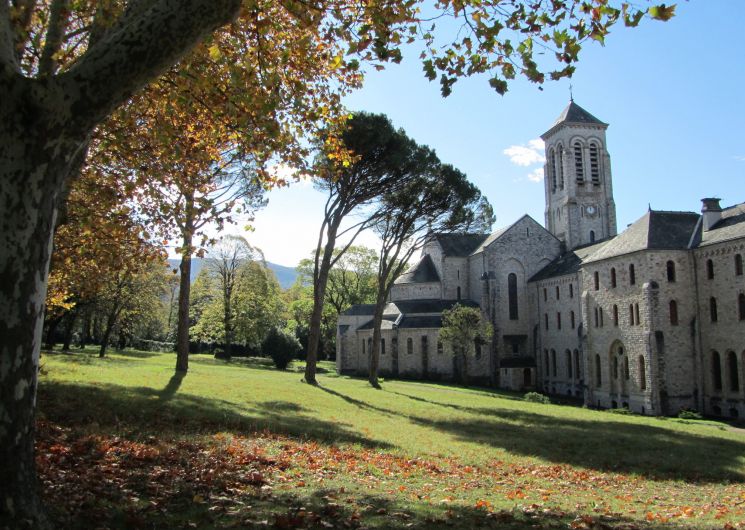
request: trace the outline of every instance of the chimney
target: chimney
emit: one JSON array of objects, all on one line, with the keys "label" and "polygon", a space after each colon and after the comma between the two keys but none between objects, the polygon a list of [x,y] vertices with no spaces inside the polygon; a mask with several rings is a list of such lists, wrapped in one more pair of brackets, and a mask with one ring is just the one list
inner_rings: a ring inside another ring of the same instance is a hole
[{"label": "chimney", "polygon": [[701,211],[703,216],[703,227],[704,231],[708,231],[721,219],[722,209],[719,203],[721,199],[717,198],[704,198],[702,201],[702,207]]}]

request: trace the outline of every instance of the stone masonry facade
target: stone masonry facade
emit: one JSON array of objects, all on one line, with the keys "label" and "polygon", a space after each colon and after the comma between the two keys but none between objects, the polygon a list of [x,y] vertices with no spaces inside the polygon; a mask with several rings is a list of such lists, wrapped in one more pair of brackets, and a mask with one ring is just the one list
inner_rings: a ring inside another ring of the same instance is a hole
[{"label": "stone masonry facade", "polygon": [[[649,211],[618,235],[610,165],[605,136],[606,125],[572,101],[542,138],[546,145],[545,187],[546,207],[545,227],[526,215],[507,227],[490,234],[434,234],[423,247],[421,260],[397,280],[383,318],[380,371],[383,376],[441,380],[458,379],[460,369],[448,347],[439,340],[442,311],[458,303],[480,308],[494,330],[491,342],[475,347],[476,355],[468,360],[468,376],[472,380],[516,391],[534,390],[581,400],[589,407],[626,408],[641,414],[672,415],[686,408],[721,417],[745,418],[745,203],[722,209],[718,199],[704,198],[701,213]],[[367,374],[372,332],[372,306],[357,305],[341,314],[337,332],[337,369],[340,373]]]}]

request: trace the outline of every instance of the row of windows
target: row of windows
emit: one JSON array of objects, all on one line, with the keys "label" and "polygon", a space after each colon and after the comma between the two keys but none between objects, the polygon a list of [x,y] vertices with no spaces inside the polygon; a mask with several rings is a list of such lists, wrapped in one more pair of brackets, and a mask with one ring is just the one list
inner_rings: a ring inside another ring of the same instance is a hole
[{"label": "row of windows", "polygon": [[[549,176],[554,192],[557,188],[563,190],[565,185],[564,164],[564,150],[563,145],[559,144],[555,149],[551,148],[549,152],[548,169]],[[572,147],[573,153],[575,174],[577,184],[584,185],[586,178],[583,149],[583,144],[579,141],[575,141]],[[588,149],[589,155],[589,168],[590,178],[593,184],[599,185],[600,181],[600,148],[597,143],[591,142]]]},{"label": "row of windows", "polygon": [[[623,364],[623,373],[622,375],[625,380],[630,380],[629,357],[624,355],[620,349],[620,354],[613,357],[612,373],[612,377],[617,380],[621,377],[619,370],[619,358]],[[638,364],[638,380],[636,382],[640,390],[646,390],[647,386],[646,377],[646,366],[644,356],[640,355],[637,360]],[[596,388],[601,388],[603,379],[602,374],[602,365],[600,355],[595,354],[595,384]]]},{"label": "row of windows", "polygon": [[[640,316],[639,303],[629,304],[629,326],[639,325],[641,321]],[[596,306],[594,310],[594,327],[604,327],[604,312],[602,307]],[[619,325],[619,308],[615,303],[612,307],[612,315],[613,325],[618,328]]]},{"label": "row of windows", "polygon": [[[635,285],[636,283],[635,267],[633,263],[628,266],[629,285]],[[611,288],[616,288],[618,283],[617,280],[617,275],[616,268],[612,267],[610,270],[610,284]],[[595,271],[593,276],[594,284],[594,290],[600,290],[600,278],[599,271]]]},{"label": "row of windows", "polygon": [[[745,321],[745,294],[740,293],[737,298],[737,306],[738,320]],[[714,297],[710,297],[709,303],[710,307],[710,318],[711,322],[718,322],[718,316],[717,299]],[[671,314],[671,323],[672,321],[672,312]],[[672,305],[671,308],[672,311]]]},{"label": "row of windows", "polygon": [[[576,328],[576,322],[575,315],[574,311],[569,311],[569,324],[572,330]],[[558,330],[562,330],[562,316],[561,312],[556,312],[556,327]],[[544,324],[545,330],[549,330],[549,317],[548,313],[544,313]]]},{"label": "row of windows", "polygon": [[[740,390],[739,373],[739,369],[737,356],[734,351],[730,351],[725,354],[725,366],[728,386],[728,390],[732,392],[736,392]],[[711,355],[711,369],[713,388],[718,391],[723,390],[723,379],[722,360],[720,355],[717,351],[713,351]],[[743,358],[743,364],[745,364],[745,350],[742,354]]]},{"label": "row of windows", "polygon": [[[555,299],[560,301],[561,293],[560,286],[556,285],[555,288]],[[568,290],[569,298],[574,298],[574,292],[573,283],[569,283]],[[547,288],[543,288],[543,295],[544,303],[548,298],[548,293]]]},{"label": "row of windows", "polygon": [[[364,354],[372,352],[372,338],[367,338],[367,340],[362,339],[362,353]],[[428,347],[428,336],[422,335],[420,343],[420,353],[427,354],[429,350]],[[410,336],[406,342],[406,350],[407,354],[412,355],[414,352],[414,341]],[[477,339],[474,343],[476,358],[480,358],[481,356],[482,342]],[[386,342],[383,337],[380,342],[380,354],[382,355],[386,354]],[[444,346],[442,341],[437,340],[437,354],[444,354]],[[394,337],[391,340],[391,344],[393,351],[398,352],[398,339]]]},{"label": "row of windows", "polygon": [[[576,348],[573,353],[568,349],[564,352],[565,364],[565,374],[568,380],[582,379],[581,364],[579,351]],[[558,377],[557,360],[557,355],[555,350],[544,349],[544,364],[546,377]]]},{"label": "row of windows", "polygon": [[[734,257],[734,271],[736,276],[743,276],[743,260],[741,254],[735,254]],[[708,279],[714,279],[715,275],[715,267],[714,263],[712,259],[708,259],[706,262],[706,270]]]}]

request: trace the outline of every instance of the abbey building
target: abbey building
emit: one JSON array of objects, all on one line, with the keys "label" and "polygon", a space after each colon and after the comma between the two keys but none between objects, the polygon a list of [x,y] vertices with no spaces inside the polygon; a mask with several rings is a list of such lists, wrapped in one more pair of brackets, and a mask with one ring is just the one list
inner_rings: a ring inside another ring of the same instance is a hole
[{"label": "abbey building", "polygon": [[[742,270],[745,251],[745,203],[722,209],[717,198],[703,199],[702,212],[649,210],[621,233],[617,231],[610,162],[603,123],[572,101],[542,138],[546,143],[545,188],[545,227],[527,215],[493,234],[437,234],[423,247],[421,260],[397,280],[384,314],[380,366],[382,375],[429,379],[452,379],[460,368],[438,337],[442,311],[458,303],[479,307],[495,330],[489,344],[477,345],[468,365],[468,378],[518,391],[534,389],[551,394],[578,397],[589,406],[605,408],[625,407],[642,414],[673,414],[687,408],[725,417],[745,417],[745,277]],[[337,333],[337,370],[342,373],[366,373],[372,333],[372,306],[357,305],[340,315]]]}]

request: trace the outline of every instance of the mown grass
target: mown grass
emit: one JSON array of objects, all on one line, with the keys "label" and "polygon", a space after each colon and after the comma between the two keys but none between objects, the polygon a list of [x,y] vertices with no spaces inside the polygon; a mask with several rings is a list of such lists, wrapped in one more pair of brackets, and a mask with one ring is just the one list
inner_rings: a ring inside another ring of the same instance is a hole
[{"label": "mown grass", "polygon": [[[126,351],[101,359],[86,353],[44,355],[39,401],[42,420],[72,428],[71,438],[101,435],[150,444],[154,439],[168,447],[183,442],[240,453],[260,451],[281,463],[262,468],[263,481],[227,495],[208,489],[196,496],[189,493],[164,513],[139,515],[144,526],[217,528],[231,526],[326,527],[435,528],[440,527],[551,528],[721,527],[745,520],[745,435],[718,422],[625,416],[571,406],[527,403],[517,394],[431,383],[384,381],[382,390],[374,390],[364,380],[336,376],[331,363],[322,364],[318,388],[301,383],[300,365],[281,373],[257,358],[227,362],[192,355],[188,376],[174,377],[174,355]],[[128,518],[110,519],[109,524],[132,527],[131,514],[148,494],[140,492]],[[66,522],[83,526],[83,522],[68,510]]]}]

